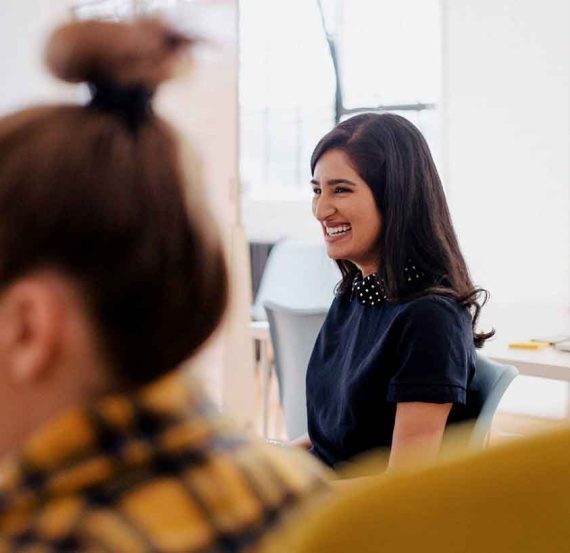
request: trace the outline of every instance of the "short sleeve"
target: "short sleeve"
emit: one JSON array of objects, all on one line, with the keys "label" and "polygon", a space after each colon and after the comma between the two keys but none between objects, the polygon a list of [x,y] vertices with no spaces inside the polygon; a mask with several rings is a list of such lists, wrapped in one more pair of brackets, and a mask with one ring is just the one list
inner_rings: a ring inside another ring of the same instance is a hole
[{"label": "short sleeve", "polygon": [[393,402],[466,403],[466,395],[473,349],[473,341],[470,314],[465,307],[450,299],[436,296],[428,296],[409,303],[399,315],[397,344],[396,369],[388,385],[387,400]]}]

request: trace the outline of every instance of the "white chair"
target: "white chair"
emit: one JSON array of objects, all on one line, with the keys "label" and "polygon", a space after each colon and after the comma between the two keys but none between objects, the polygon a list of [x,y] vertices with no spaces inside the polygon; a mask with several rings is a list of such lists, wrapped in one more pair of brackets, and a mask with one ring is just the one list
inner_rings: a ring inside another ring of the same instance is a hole
[{"label": "white chair", "polygon": [[271,339],[264,305],[267,301],[292,308],[328,310],[333,299],[336,285],[340,280],[340,272],[335,263],[326,255],[326,247],[322,241],[306,241],[285,239],[277,243],[270,252],[255,300],[251,310],[252,320],[250,330],[252,338],[259,343],[260,364],[263,375],[262,391],[263,397],[262,415],[263,419],[263,436],[267,438],[268,428],[268,406],[270,363],[269,347]]},{"label": "white chair", "polygon": [[334,297],[334,289],[340,278],[340,273],[336,265],[327,255],[324,243],[320,241],[283,240],[277,243],[270,252],[252,310],[252,316],[254,320],[267,320],[263,305],[267,300],[280,305],[297,308],[314,308],[329,307]]},{"label": "white chair", "polygon": [[327,315],[328,307],[308,309],[293,308],[277,304],[273,302],[265,302],[265,307],[267,314],[274,351],[275,369],[279,384],[280,396],[288,438],[292,440],[307,433],[307,422],[305,380],[308,363],[319,331]]},{"label": "white chair", "polygon": [[498,363],[489,359],[477,352],[476,370],[472,385],[473,388],[478,391],[480,403],[480,410],[475,422],[470,441],[470,446],[476,449],[484,447],[487,443],[493,419],[500,401],[510,384],[519,373],[519,372],[514,366]]}]

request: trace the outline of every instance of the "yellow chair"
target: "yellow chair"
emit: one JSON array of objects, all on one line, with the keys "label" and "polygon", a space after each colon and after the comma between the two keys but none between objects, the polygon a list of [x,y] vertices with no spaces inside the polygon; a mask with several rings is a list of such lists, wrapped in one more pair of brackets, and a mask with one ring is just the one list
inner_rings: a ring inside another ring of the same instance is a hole
[{"label": "yellow chair", "polygon": [[465,453],[447,458],[434,465],[403,472],[354,480],[349,488],[337,493],[310,515],[305,514],[270,551],[288,553],[562,553],[570,553],[570,428],[564,428],[550,433],[512,442],[476,453]]}]

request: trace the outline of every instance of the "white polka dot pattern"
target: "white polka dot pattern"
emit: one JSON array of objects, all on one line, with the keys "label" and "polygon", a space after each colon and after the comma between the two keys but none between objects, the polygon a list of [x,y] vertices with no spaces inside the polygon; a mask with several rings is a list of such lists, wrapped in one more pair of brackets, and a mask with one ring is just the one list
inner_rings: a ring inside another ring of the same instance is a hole
[{"label": "white polka dot pattern", "polygon": [[[351,299],[357,299],[363,305],[377,307],[387,300],[387,297],[384,280],[379,278],[377,273],[370,274],[363,278],[359,271],[353,279]],[[424,277],[424,273],[412,263],[404,268],[405,279],[410,283],[415,283],[419,281]]]},{"label": "white polka dot pattern", "polygon": [[352,286],[352,298],[356,297],[361,305],[374,306],[378,306],[387,299],[384,282],[383,280],[379,279],[376,273],[371,274],[363,278],[359,272],[355,278],[354,278]]}]

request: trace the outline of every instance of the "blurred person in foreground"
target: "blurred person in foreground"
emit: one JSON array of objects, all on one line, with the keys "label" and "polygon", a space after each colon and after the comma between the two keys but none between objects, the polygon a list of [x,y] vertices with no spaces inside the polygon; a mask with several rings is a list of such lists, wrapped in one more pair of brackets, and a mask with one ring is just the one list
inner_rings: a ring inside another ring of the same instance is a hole
[{"label": "blurred person in foreground", "polygon": [[130,24],[95,22],[72,23],[57,30],[48,44],[46,59],[53,74],[66,81],[88,83],[93,96],[87,106],[65,105],[32,108],[0,118],[0,551],[138,552],[253,551],[288,510],[306,503],[325,486],[320,466],[300,450],[274,449],[236,433],[205,398],[197,384],[178,369],[209,337],[223,317],[227,295],[226,270],[219,242],[203,223],[203,208],[191,193],[187,199],[175,138],[165,123],[152,112],[151,99],[159,84],[170,76],[177,55],[193,41],[157,21],[146,20]]}]

